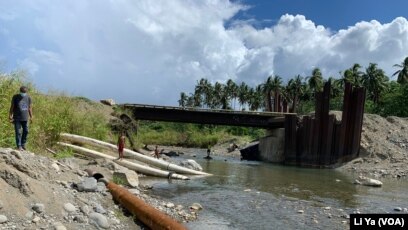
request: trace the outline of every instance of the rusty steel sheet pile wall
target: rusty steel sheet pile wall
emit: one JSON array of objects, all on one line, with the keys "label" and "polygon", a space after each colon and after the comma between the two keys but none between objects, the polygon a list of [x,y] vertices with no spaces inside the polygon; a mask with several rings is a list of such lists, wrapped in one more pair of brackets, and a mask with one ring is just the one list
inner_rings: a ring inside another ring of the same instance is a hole
[{"label": "rusty steel sheet pile wall", "polygon": [[342,120],[337,122],[335,115],[329,115],[330,95],[331,86],[329,81],[324,86],[324,90],[315,94],[316,99],[315,112],[315,116],[304,116],[300,119],[295,114],[289,114],[285,116],[285,148],[284,152],[285,158],[284,164],[311,167],[332,167],[356,158],[359,154],[365,99],[365,88],[353,88],[350,83],[346,83],[344,91]]}]

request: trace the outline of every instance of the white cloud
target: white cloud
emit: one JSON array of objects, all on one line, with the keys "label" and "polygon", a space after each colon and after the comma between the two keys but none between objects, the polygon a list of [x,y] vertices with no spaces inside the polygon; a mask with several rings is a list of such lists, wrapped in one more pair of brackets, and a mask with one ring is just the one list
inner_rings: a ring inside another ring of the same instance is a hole
[{"label": "white cloud", "polygon": [[286,79],[298,74],[308,75],[313,67],[320,67],[325,75],[337,76],[339,71],[349,67],[356,62],[366,66],[370,62],[376,62],[390,75],[394,70],[391,65],[401,62],[408,53],[408,21],[404,18],[398,18],[387,24],[382,24],[376,21],[362,22],[341,31],[332,31],[320,25],[316,25],[301,15],[283,15],[274,27],[258,29],[252,26],[253,22],[242,21],[230,23],[231,27],[227,28],[223,25],[239,11],[248,7],[224,0],[209,0],[197,1],[193,0],[151,1],[147,0],[133,1],[129,0],[111,1],[61,1],[41,0],[35,1],[19,0],[13,4],[2,3],[1,7],[11,8],[12,16],[0,23],[0,28],[8,33],[4,43],[0,43],[0,49],[5,57],[11,59],[30,70],[37,85],[45,89],[49,87],[98,99],[111,97],[123,102],[166,104],[176,105],[180,91],[191,92],[197,80],[204,77],[213,81],[226,81],[229,77],[238,81],[243,80],[252,84],[258,84],[271,74],[278,74]]}]

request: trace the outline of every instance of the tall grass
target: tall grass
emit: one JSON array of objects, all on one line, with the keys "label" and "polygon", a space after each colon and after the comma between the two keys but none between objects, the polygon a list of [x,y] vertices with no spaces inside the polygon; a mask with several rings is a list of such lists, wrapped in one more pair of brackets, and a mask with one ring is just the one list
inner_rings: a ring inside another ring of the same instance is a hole
[{"label": "tall grass", "polygon": [[61,93],[53,93],[50,95],[45,95],[41,93],[29,82],[25,78],[22,72],[7,74],[0,74],[0,118],[0,147],[15,147],[14,131],[13,124],[8,121],[8,115],[12,96],[19,92],[20,85],[26,85],[29,89],[29,94],[32,99],[33,113],[34,117],[33,121],[30,125],[30,131],[28,139],[28,148],[34,151],[43,152],[45,148],[54,146],[58,139],[59,133],[64,132],[72,133],[96,138],[98,139],[105,140],[109,137],[110,131],[107,125],[107,119],[98,106],[103,106],[85,99],[69,97]]}]

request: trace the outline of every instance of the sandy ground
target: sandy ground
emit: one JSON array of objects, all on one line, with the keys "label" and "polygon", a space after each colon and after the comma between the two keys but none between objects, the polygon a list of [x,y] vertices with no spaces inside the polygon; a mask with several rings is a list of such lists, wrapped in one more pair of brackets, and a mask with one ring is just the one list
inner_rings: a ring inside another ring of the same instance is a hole
[{"label": "sandy ground", "polygon": [[[362,136],[361,142],[360,157],[337,169],[345,171],[372,177],[373,176],[377,178],[385,177],[402,178],[407,179],[408,175],[408,118],[390,117],[384,118],[378,115],[370,114],[365,114],[364,116]],[[336,116],[341,116],[341,112],[337,112]]]}]

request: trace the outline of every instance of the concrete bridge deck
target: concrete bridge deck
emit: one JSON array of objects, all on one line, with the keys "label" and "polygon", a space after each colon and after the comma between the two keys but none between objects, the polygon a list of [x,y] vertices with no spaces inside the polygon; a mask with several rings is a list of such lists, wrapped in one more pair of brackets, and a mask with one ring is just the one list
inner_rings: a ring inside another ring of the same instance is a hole
[{"label": "concrete bridge deck", "polygon": [[284,128],[285,115],[295,114],[293,113],[269,112],[239,111],[231,110],[222,110],[202,109],[187,107],[158,106],[154,105],[136,104],[122,104],[121,107],[131,110],[135,119],[148,120],[178,122],[189,123],[208,124],[233,126],[254,127],[270,129],[271,128]]}]

